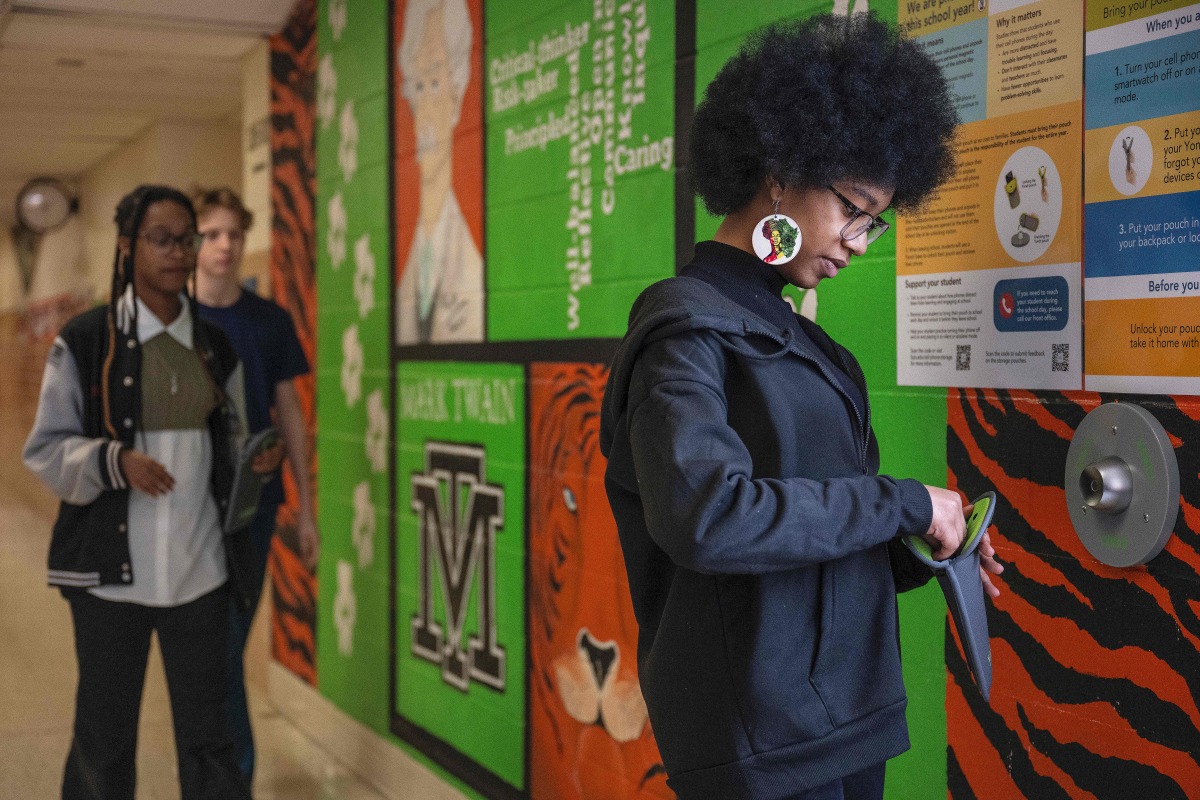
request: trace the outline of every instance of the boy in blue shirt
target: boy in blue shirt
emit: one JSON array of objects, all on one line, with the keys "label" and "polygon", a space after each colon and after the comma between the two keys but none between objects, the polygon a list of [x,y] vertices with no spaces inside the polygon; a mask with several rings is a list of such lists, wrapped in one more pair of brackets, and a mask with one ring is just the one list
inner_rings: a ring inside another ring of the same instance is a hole
[{"label": "boy in blue shirt", "polygon": [[[244,367],[247,416],[251,435],[274,424],[280,432],[279,444],[259,457],[253,468],[262,473],[276,470],[286,453],[298,491],[298,537],[301,558],[309,568],[315,567],[319,543],[309,477],[309,444],[302,410],[294,381],[310,370],[289,314],[272,302],[242,288],[240,274],[246,232],[254,219],[235,193],[224,187],[194,193],[201,244],[197,257],[195,287],[201,317],[224,329]],[[253,775],[254,751],[244,683],[243,656],[255,608],[245,612],[234,608],[230,640],[231,670],[230,716],[241,768],[248,777]],[[261,590],[278,508],[285,498],[281,477],[276,474],[263,488],[257,514],[250,527],[256,555],[256,586]]]}]

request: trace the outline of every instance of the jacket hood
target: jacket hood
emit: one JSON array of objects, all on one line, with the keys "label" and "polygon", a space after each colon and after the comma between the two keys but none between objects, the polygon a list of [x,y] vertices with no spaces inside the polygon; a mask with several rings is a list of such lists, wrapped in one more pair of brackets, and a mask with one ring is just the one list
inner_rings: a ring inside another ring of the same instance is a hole
[{"label": "jacket hood", "polygon": [[[793,349],[803,349],[790,330],[777,327],[739,305],[702,279],[676,275],[651,285],[635,300],[629,315],[628,330],[613,359],[606,389],[601,422],[601,451],[607,456],[616,424],[625,412],[629,383],[639,354],[647,345],[689,330],[706,329],[725,335],[726,346],[753,358],[775,358]],[[758,343],[766,347],[755,346],[746,341],[748,337],[763,338]]]}]

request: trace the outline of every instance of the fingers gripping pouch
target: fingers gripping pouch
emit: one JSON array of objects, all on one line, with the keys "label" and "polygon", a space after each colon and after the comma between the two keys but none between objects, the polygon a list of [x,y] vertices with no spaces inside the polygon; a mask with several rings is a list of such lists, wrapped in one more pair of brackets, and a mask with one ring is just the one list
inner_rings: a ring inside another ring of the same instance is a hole
[{"label": "fingers gripping pouch", "polygon": [[972,676],[985,701],[990,700],[990,688],[992,680],[992,668],[986,604],[980,572],[980,557],[977,547],[994,514],[997,501],[995,492],[987,492],[974,501],[963,543],[958,552],[948,560],[933,560],[931,547],[919,536],[906,536],[903,542],[915,556],[933,569],[947,601]]}]

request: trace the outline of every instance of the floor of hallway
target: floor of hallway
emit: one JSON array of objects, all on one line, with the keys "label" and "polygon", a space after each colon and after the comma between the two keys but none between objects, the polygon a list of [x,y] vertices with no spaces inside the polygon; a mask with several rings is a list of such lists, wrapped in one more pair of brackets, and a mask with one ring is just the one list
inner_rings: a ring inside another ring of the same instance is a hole
[{"label": "floor of hallway", "polygon": [[[76,678],[69,608],[58,592],[45,584],[45,560],[56,500],[22,465],[19,452],[33,419],[46,347],[23,343],[9,322],[0,320],[0,643],[0,791],[0,798],[39,799],[57,797],[71,729]],[[253,796],[259,800],[305,799],[378,800],[385,797],[312,740],[269,702],[264,686],[268,655],[264,615],[260,613],[253,633],[247,667],[258,761]],[[169,705],[160,662],[154,652],[145,687],[139,735],[137,800],[172,800],[179,799]]]}]

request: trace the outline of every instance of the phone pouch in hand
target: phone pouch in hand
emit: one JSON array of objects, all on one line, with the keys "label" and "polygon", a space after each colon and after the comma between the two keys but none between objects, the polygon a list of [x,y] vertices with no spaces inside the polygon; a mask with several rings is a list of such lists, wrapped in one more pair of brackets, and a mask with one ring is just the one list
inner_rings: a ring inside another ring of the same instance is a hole
[{"label": "phone pouch in hand", "polygon": [[229,497],[226,502],[223,528],[226,535],[235,533],[243,529],[252,522],[257,513],[259,500],[263,486],[275,475],[276,471],[265,474],[256,473],[253,468],[255,459],[278,442],[279,435],[275,428],[269,427],[250,437],[242,448],[238,456]]},{"label": "phone pouch in hand", "polygon": [[980,557],[977,547],[992,518],[996,505],[996,494],[988,491],[974,501],[972,512],[966,523],[966,534],[959,550],[950,559],[934,560],[930,545],[920,536],[905,536],[904,543],[915,556],[933,569],[947,601],[971,674],[984,699],[989,701],[992,676],[991,654],[984,592],[980,572]]}]

